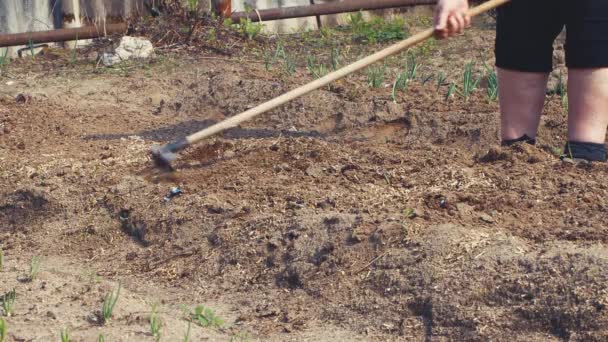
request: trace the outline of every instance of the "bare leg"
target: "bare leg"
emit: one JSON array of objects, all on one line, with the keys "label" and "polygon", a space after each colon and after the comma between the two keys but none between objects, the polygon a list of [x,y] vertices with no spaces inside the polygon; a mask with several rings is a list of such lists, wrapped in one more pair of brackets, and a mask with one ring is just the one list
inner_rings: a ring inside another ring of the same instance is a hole
[{"label": "bare leg", "polygon": [[515,71],[498,68],[499,92],[501,116],[501,132],[503,141],[506,140],[518,139],[525,135],[531,138],[536,137],[546,93],[546,89],[549,73],[536,73]]},{"label": "bare leg", "polygon": [[608,124],[608,68],[603,68],[599,69],[569,69],[568,93],[569,101],[568,140],[572,142],[577,142],[603,144],[605,143]]}]

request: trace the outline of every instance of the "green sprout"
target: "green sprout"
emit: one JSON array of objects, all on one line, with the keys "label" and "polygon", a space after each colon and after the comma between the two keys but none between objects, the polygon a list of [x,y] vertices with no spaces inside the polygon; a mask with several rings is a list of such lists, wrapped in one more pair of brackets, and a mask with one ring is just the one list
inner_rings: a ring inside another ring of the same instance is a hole
[{"label": "green sprout", "polygon": [[205,327],[219,328],[225,323],[220,317],[216,315],[212,309],[200,305],[195,307],[194,311],[191,315],[191,319],[200,326]]},{"label": "green sprout", "polygon": [[5,342],[6,337],[7,333],[6,334],[7,330],[6,323],[4,319],[0,318],[0,342]]},{"label": "green sprout", "polygon": [[4,52],[0,57],[0,71],[7,65],[8,65],[9,60],[8,55],[8,48],[6,48],[5,47]]},{"label": "green sprout", "polygon": [[316,59],[312,56],[308,56],[307,59],[307,69],[310,74],[316,79],[320,78],[324,76],[328,73],[327,67],[323,64],[317,64]]},{"label": "green sprout", "polygon": [[66,327],[65,329],[61,330],[60,334],[62,342],[70,342],[69,331]]},{"label": "green sprout", "polygon": [[37,278],[41,263],[41,258],[38,256],[34,256],[31,261],[29,270],[28,275],[28,280],[31,281],[35,280]]},{"label": "green sprout", "polygon": [[448,88],[448,92],[447,92],[445,100],[448,101],[452,98],[456,90],[456,85],[454,83],[450,83]]},{"label": "green sprout", "polygon": [[192,322],[188,322],[188,326],[187,331],[184,337],[183,342],[189,342],[190,340],[191,323]]},{"label": "green sprout", "polygon": [[437,82],[437,90],[439,90],[441,86],[445,85],[446,76],[444,72],[441,72],[438,77]]},{"label": "green sprout", "polygon": [[490,101],[496,101],[498,97],[498,80],[496,72],[491,68],[486,66],[487,80],[487,94]]},{"label": "green sprout", "polygon": [[286,71],[290,76],[294,74],[296,70],[296,63],[294,58],[290,57],[285,57],[284,59],[285,65],[285,69]]},{"label": "green sprout", "polygon": [[152,306],[152,311],[149,318],[150,329],[152,336],[156,339],[154,340],[158,342],[160,340],[161,334],[162,322],[158,316],[156,306]]},{"label": "green sprout", "polygon": [[367,69],[367,76],[368,84],[373,88],[380,88],[382,85],[386,72],[386,65],[381,66],[383,67],[377,66],[372,66]]},{"label": "green sprout", "polygon": [[98,342],[105,342],[105,338],[103,334],[100,333],[98,337]]},{"label": "green sprout", "polygon": [[333,48],[331,52],[331,62],[332,68],[335,72],[339,67],[340,63],[340,52],[339,48]]},{"label": "green sprout", "polygon": [[103,322],[105,323],[109,321],[112,316],[114,309],[120,294],[121,287],[120,282],[116,291],[112,291],[109,293],[107,295],[102,306],[102,314]]},{"label": "green sprout", "polygon": [[3,307],[4,316],[9,317],[13,314],[16,298],[16,290],[14,289],[2,295],[2,309]]},{"label": "green sprout", "polygon": [[474,66],[472,61],[466,64],[464,73],[463,74],[463,79],[462,90],[457,92],[467,101],[472,93],[477,87],[481,79],[481,76],[474,80],[473,73],[473,68]]}]

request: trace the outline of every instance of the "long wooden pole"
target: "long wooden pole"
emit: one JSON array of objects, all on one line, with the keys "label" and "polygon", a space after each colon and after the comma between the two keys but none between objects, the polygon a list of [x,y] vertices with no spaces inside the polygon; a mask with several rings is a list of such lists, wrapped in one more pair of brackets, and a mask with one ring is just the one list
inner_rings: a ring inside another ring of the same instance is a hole
[{"label": "long wooden pole", "polygon": [[[365,68],[376,62],[400,52],[428,39],[434,35],[434,28],[430,28],[374,54],[342,68],[314,81],[286,93],[280,96],[246,111],[186,137],[187,144],[193,144],[201,140],[230,128],[234,127],[259,115],[325,86],[348,75]],[[471,9],[468,14],[473,17],[498,7],[510,1],[511,0],[491,0]]]}]

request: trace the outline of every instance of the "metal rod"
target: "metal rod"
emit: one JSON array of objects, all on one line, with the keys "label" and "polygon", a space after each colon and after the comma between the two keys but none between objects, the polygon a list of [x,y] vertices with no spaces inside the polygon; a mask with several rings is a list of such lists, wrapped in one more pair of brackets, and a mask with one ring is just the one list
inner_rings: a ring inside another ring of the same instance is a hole
[{"label": "metal rod", "polygon": [[125,33],[128,28],[128,23],[119,23],[117,24],[111,24],[96,26],[89,26],[77,28],[61,29],[45,31],[30,32],[11,34],[0,34],[0,47],[4,47],[54,42],[70,41],[80,39],[89,39],[96,38],[111,34],[120,33]]},{"label": "metal rod", "polygon": [[286,7],[280,8],[266,9],[248,12],[236,12],[232,13],[231,18],[235,23],[243,19],[250,18],[252,22],[263,21],[267,21],[311,16],[335,14],[349,12],[355,12],[361,10],[372,10],[423,5],[432,5],[437,3],[437,0],[378,0],[374,1],[362,0],[349,0],[345,1],[335,2],[305,6]]}]

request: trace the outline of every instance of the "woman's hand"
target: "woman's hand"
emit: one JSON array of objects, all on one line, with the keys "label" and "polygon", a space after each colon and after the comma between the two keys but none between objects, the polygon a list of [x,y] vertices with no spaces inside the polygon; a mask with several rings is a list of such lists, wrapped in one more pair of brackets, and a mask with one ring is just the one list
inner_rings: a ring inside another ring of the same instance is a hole
[{"label": "woman's hand", "polygon": [[469,8],[468,1],[466,0],[440,0],[436,6],[434,15],[435,35],[439,38],[445,38],[454,36],[461,33],[466,27],[470,26],[471,18],[467,13]]}]

